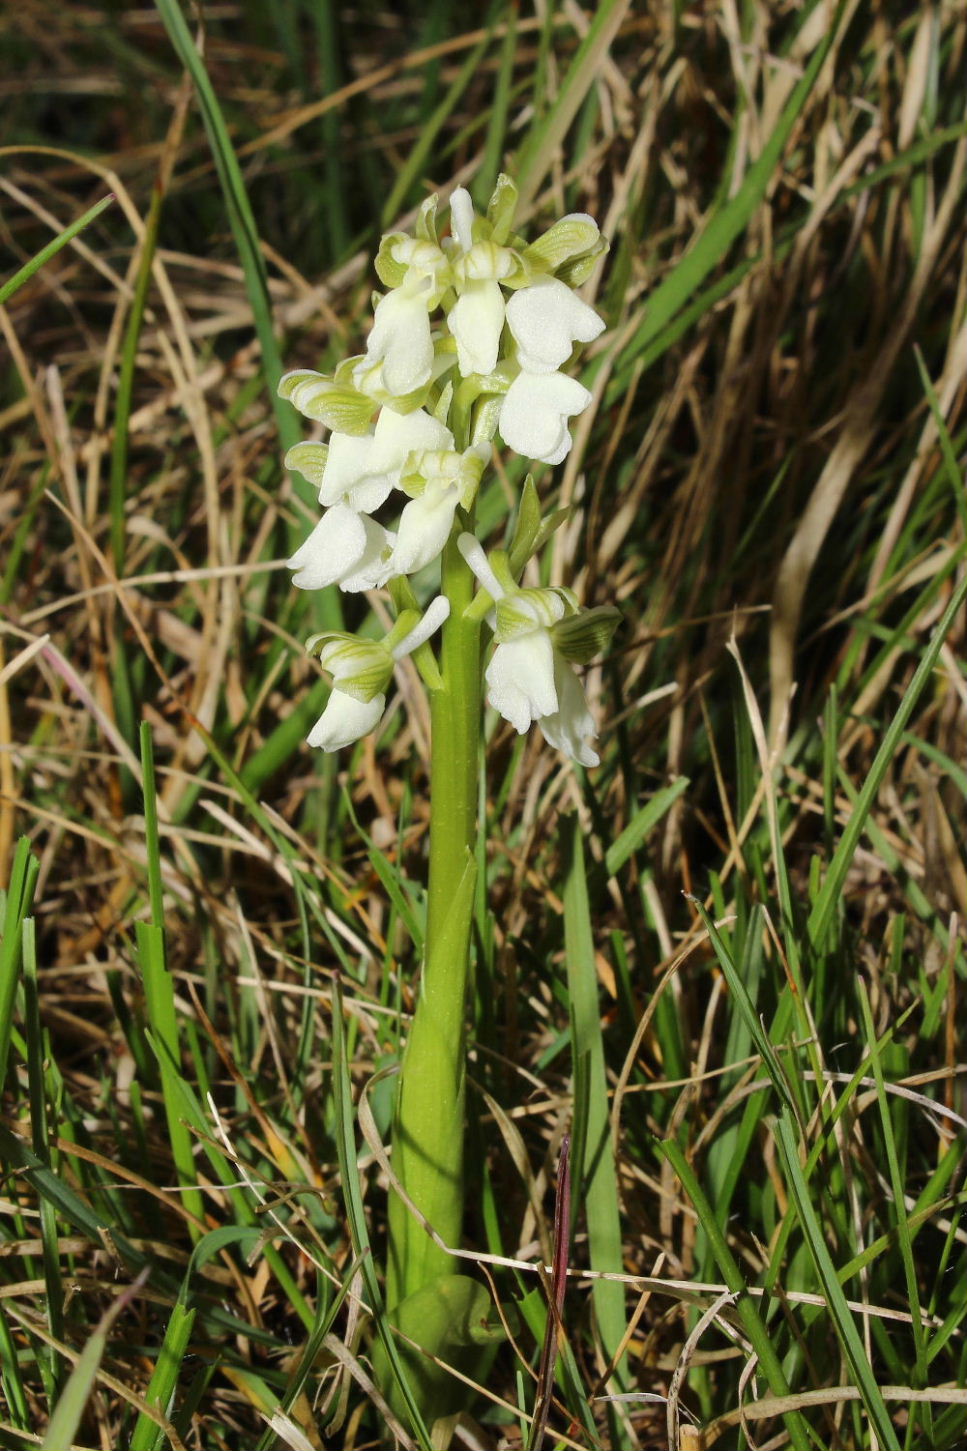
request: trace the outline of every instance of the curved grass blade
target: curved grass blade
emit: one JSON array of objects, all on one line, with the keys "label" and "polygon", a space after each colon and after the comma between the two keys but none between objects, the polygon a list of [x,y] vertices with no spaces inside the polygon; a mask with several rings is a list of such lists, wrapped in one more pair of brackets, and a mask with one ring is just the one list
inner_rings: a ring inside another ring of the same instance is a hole
[{"label": "curved grass blade", "polygon": [[[812,93],[819,72],[838,34],[845,7],[841,0],[822,41],[815,51],[756,161],[751,165],[734,197],[715,212],[691,248],[649,298],[642,325],[630,341],[622,359],[625,365],[643,352],[670,320],[693,296],[710,271],[719,263],[745,228],[762,200],[797,119]],[[811,6],[802,23],[809,24]]]},{"label": "curved grass blade", "polygon": [[886,731],[830,865],[807,922],[808,935],[814,948],[821,946],[834,911],[839,903],[847,873],[876,798],[917,703],[932,675],[948,634],[960,616],[967,598],[967,574],[956,586],[909,685]]},{"label": "curved grass blade", "polygon": [[[610,1116],[589,901],[580,822],[574,821],[569,867],[564,888],[565,949],[570,1007],[575,1103],[574,1142],[574,1200],[584,1202],[592,1268],[604,1272],[621,1271],[622,1245],[614,1146],[610,1128]],[[625,1337],[626,1323],[623,1285],[614,1281],[596,1280],[592,1288],[592,1299],[607,1360],[613,1364]],[[619,1356],[613,1376],[620,1393],[631,1389],[627,1356]]]},{"label": "curved grass blade", "polygon": [[900,1444],[855,1323],[834,1265],[800,1165],[798,1145],[791,1114],[784,1104],[776,1123],[776,1136],[788,1185],[795,1203],[800,1225],[825,1294],[830,1316],[854,1373],[859,1391],[879,1443],[887,1451],[900,1451]]},{"label": "curved grass blade", "polygon": [[6,303],[28,280],[69,242],[92,222],[116,200],[114,194],[110,193],[91,208],[54,238],[0,287],[0,305]]},{"label": "curved grass blade", "polygon": [[134,1284],[120,1294],[101,1319],[81,1353],[53,1412],[40,1451],[65,1451],[73,1443],[89,1398],[93,1390],[97,1374],[107,1343],[107,1337],[112,1323],[135,1295],[147,1278],[147,1271],[143,1271]]},{"label": "curved grass blade", "polygon": [[596,84],[602,60],[630,5],[630,0],[608,0],[596,7],[592,24],[577,51],[555,101],[541,122],[531,128],[518,156],[516,174],[521,208],[533,199],[549,170],[556,152],[591,88]]},{"label": "curved grass blade", "polygon": [[[669,1161],[693,1204],[701,1224],[707,1235],[718,1266],[727,1287],[736,1297],[735,1310],[762,1368],[763,1373],[773,1395],[783,1397],[790,1395],[790,1388],[769,1331],[747,1290],[744,1279],[711,1206],[680,1146],[673,1138],[659,1143],[660,1150]],[[797,1451],[811,1451],[811,1442],[807,1424],[798,1410],[790,1410],[782,1416],[791,1441]]]},{"label": "curved grass blade", "polygon": [[388,1320],[370,1246],[369,1233],[359,1176],[351,1083],[346,1055],[343,1000],[338,974],[334,974],[332,1001],[333,1088],[335,1100],[335,1136],[344,1201],[355,1255],[358,1259],[380,1342],[410,1416],[412,1427],[423,1451],[432,1451],[429,1435],[417,1405]]}]

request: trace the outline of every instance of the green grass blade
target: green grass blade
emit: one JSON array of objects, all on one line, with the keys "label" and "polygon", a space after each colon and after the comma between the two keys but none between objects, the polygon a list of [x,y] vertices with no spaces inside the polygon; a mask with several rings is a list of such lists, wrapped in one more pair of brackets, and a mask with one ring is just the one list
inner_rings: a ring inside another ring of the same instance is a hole
[{"label": "green grass blade", "polygon": [[[204,1222],[204,1199],[197,1185],[197,1175],[193,1152],[193,1139],[182,1117],[179,1090],[180,1070],[180,1046],[175,1005],[174,984],[166,964],[163,931],[153,924],[138,922],[136,926],[137,953],[144,988],[147,1019],[159,1049],[158,1059],[165,1113],[173,1160],[185,1207],[199,1221]],[[197,1238],[203,1231],[200,1224],[189,1221],[192,1235]]]},{"label": "green grass blade", "polygon": [[[28,1077],[32,1144],[37,1157],[50,1164],[50,1126],[48,1122],[45,1070],[48,1054],[40,1012],[35,929],[34,918],[28,917],[23,922],[24,1029],[28,1052]],[[64,1339],[64,1287],[61,1272],[56,1212],[49,1200],[41,1200],[39,1208],[45,1291],[44,1307],[51,1336],[56,1342]],[[51,1403],[66,1371],[54,1346],[43,1347],[39,1360]]]},{"label": "green grass blade", "polygon": [[21,1374],[16,1342],[13,1337],[3,1305],[0,1299],[0,1390],[4,1396],[8,1412],[16,1430],[32,1432],[34,1418],[31,1411],[23,1378]]},{"label": "green grass blade", "polygon": [[882,741],[860,791],[854,808],[832,860],[808,920],[807,931],[814,948],[820,947],[841,896],[845,879],[874,803],[914,709],[932,675],[948,633],[959,618],[967,596],[967,574],[956,586],[908,687],[886,730]]},{"label": "green grass blade", "polygon": [[[721,934],[701,903],[696,898],[691,898],[692,904],[704,923],[717,958],[721,966],[737,1009],[743,1019],[747,1032],[761,1057],[765,1068],[781,1101],[795,1115],[798,1110],[795,1095],[772,1042],[764,1027],[759,1014],[733,958]],[[756,906],[748,927],[749,934],[761,930],[761,908]]]},{"label": "green grass blade", "polygon": [[128,483],[129,427],[137,362],[137,353],[151,279],[164,195],[159,180],[154,187],[142,241],[130,312],[121,353],[115,402],[109,492],[110,531],[111,549],[115,570],[119,577],[124,573],[125,545],[125,507]]},{"label": "green grass blade", "polygon": [[[572,830],[571,851],[564,891],[565,948],[571,1027],[575,1102],[574,1153],[574,1204],[584,1203],[592,1269],[614,1273],[622,1268],[622,1242],[616,1166],[612,1138],[594,946],[580,822],[575,819]],[[606,1357],[614,1365],[627,1326],[623,1286],[615,1281],[597,1280],[592,1286],[592,1298]],[[614,1367],[614,1381],[622,1393],[631,1388],[627,1357],[623,1354]]]},{"label": "green grass blade", "polygon": [[[867,1050],[877,1089],[877,1099],[893,1199],[897,1236],[906,1283],[907,1301],[910,1313],[914,1349],[913,1386],[918,1389],[926,1387],[928,1371],[925,1330],[921,1312],[919,1285],[913,1250],[913,1240],[905,1203],[905,1186],[899,1160],[879,1043],[877,1039],[865,985],[860,978],[858,985]],[[911,1430],[916,1421],[916,1412],[912,1404],[909,1411]],[[929,1424],[922,1428],[929,1434]]]},{"label": "green grass blade", "polygon": [[776,1122],[776,1134],[785,1173],[805,1239],[825,1296],[830,1317],[850,1363],[869,1418],[881,1446],[888,1451],[900,1451],[899,1442],[836,1271],[800,1165],[797,1139],[789,1109],[784,1107]]},{"label": "green grass blade", "polygon": [[477,73],[483,57],[490,43],[490,35],[486,34],[469,53],[444,98],[422,125],[419,136],[397,178],[382,211],[382,225],[388,229],[396,219],[412,187],[425,169],[428,159],[437,147],[440,133],[467,88]]},{"label": "green grass blade", "polygon": [[12,1025],[12,1011],[18,983],[22,956],[23,921],[31,909],[39,864],[31,854],[29,838],[24,837],[19,840],[14,856],[5,896],[3,938],[0,947],[0,1089],[4,1084]]},{"label": "green grass blade", "polygon": [[915,355],[922,383],[938,432],[946,476],[951,486],[963,530],[967,533],[967,488],[957,460],[956,448],[948,430],[935,389],[926,367],[921,349],[916,347]]},{"label": "green grass blade", "polygon": [[712,268],[718,265],[736,239],[743,233],[761,202],[797,119],[811,96],[818,74],[837,35],[845,6],[841,1],[827,29],[755,162],[749,168],[737,193],[714,214],[693,245],[664,281],[650,295],[642,324],[630,341],[623,358],[625,364],[642,353],[678,310],[691,299]]},{"label": "green grass blade", "polygon": [[639,849],[651,831],[688,787],[690,783],[687,777],[680,777],[670,785],[656,792],[643,807],[638,810],[632,819],[607,850],[605,856],[605,865],[609,876],[615,876],[633,853]]},{"label": "green grass blade", "polygon": [[[177,0],[156,0],[156,6],[180,61],[191,76],[197,95],[245,278],[246,291],[261,349],[262,365],[283,447],[287,449],[300,440],[302,429],[295,411],[277,396],[276,388],[283,371],[282,359],[273,328],[266,267],[255,222],[242,173],[219,102]],[[314,507],[316,502],[314,488],[294,474],[292,485],[303,501]]]},{"label": "green grass blade", "polygon": [[146,856],[151,923],[161,930],[164,926],[164,909],[162,879],[159,823],[152,734],[149,722],[142,722],[140,733]]},{"label": "green grass blade", "polygon": [[[204,1222],[204,1199],[198,1187],[192,1137],[181,1115],[181,1103],[177,1085],[180,1075],[180,1044],[175,1006],[174,984],[166,962],[163,922],[164,910],[160,863],[160,846],[151,734],[145,722],[141,730],[142,767],[145,819],[145,840],[152,922],[135,924],[137,948],[143,983],[148,1022],[159,1046],[159,1066],[166,1118],[174,1163],[179,1183],[185,1191],[182,1202],[196,1220]],[[190,1222],[192,1235],[197,1238],[203,1232],[199,1224]]]},{"label": "green grass blade", "polygon": [[484,210],[492,193],[502,166],[510,109],[510,101],[518,39],[517,34],[518,13],[516,7],[508,7],[505,12],[506,28],[499,59],[482,161],[471,189],[474,201],[479,212]]},{"label": "green grass blade", "polygon": [[[172,1308],[165,1334],[145,1396],[145,1404],[165,1415],[169,1414],[196,1313],[179,1300]],[[128,1451],[160,1451],[165,1431],[148,1415],[140,1413],[129,1442]]]},{"label": "green grass blade", "polygon": [[123,1292],[110,1307],[88,1339],[80,1355],[52,1414],[40,1451],[67,1451],[74,1441],[90,1396],[94,1388],[97,1374],[107,1343],[107,1338],[111,1325],[132,1298],[138,1287],[137,1280],[134,1286]]},{"label": "green grass blade", "polygon": [[[744,1279],[711,1206],[680,1146],[671,1138],[658,1145],[671,1164],[694,1206],[700,1222],[708,1237],[711,1248],[726,1286],[736,1297],[736,1312],[757,1356],[772,1395],[788,1396],[790,1388],[778,1356],[769,1330],[761,1318],[755,1303],[748,1293]],[[810,1451],[811,1443],[807,1426],[799,1410],[784,1413],[783,1420],[796,1451]]]},{"label": "green grass blade", "polygon": [[423,1451],[432,1451],[429,1436],[413,1394],[389,1323],[373,1259],[359,1173],[352,1089],[347,1058],[342,996],[339,980],[335,975],[333,985],[332,1020],[333,1080],[336,1144],[345,1209],[355,1256],[359,1259],[368,1302],[373,1313],[379,1340],[411,1419],[411,1425]]},{"label": "green grass blade", "polygon": [[102,199],[54,238],[0,287],[0,307],[4,304],[42,267],[68,243],[110,206],[116,199],[112,193]]},{"label": "green grass blade", "polygon": [[543,182],[567,132],[589,92],[598,80],[602,61],[629,7],[630,0],[606,0],[595,7],[593,20],[576,53],[554,103],[541,121],[531,127],[518,155],[515,173],[522,208],[533,199]]}]

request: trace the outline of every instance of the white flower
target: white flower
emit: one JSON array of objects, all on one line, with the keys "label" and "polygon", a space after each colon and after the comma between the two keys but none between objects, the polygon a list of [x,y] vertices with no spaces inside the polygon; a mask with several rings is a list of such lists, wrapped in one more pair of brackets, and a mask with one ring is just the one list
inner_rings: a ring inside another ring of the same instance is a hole
[{"label": "white flower", "polygon": [[376,728],[385,710],[386,702],[385,694],[378,694],[367,702],[359,701],[335,687],[330,694],[326,707],[307,737],[308,745],[332,752],[353,743]]},{"label": "white flower", "polygon": [[335,751],[358,740],[378,725],[386,706],[386,690],[392,677],[394,665],[424,644],[449,615],[449,601],[439,596],[429,604],[421,619],[415,611],[404,611],[383,641],[358,640],[354,635],[341,632],[328,633],[310,640],[309,649],[318,649],[320,664],[333,675],[333,687],[325,709],[307,737],[308,744],[329,751]]},{"label": "white flower", "polygon": [[554,654],[554,681],[558,702],[556,710],[543,714],[537,721],[547,743],[586,767],[598,766],[600,759],[589,743],[597,734],[582,685],[574,669],[558,652]]},{"label": "white flower", "polygon": [[456,341],[458,365],[461,376],[491,373],[496,366],[505,314],[504,298],[499,284],[517,270],[519,265],[512,251],[488,240],[472,241],[473,206],[468,192],[461,187],[453,192],[450,203],[454,258],[451,263],[453,281],[459,295],[447,318],[450,331]]},{"label": "white flower", "polygon": [[382,586],[393,572],[392,553],[397,538],[366,514],[358,512],[347,503],[340,502],[327,510],[310,535],[286,563],[296,572],[292,581],[298,588],[312,590],[335,584],[349,593]]},{"label": "white flower", "polygon": [[328,506],[344,500],[354,508],[372,511],[379,507],[398,483],[400,472],[407,457],[413,450],[453,447],[453,436],[444,425],[421,409],[405,414],[396,413],[391,408],[382,408],[373,429],[361,436],[334,433],[331,437],[328,456],[319,493],[320,502]]},{"label": "white flower", "polygon": [[588,742],[596,733],[580,680],[571,665],[555,646],[553,628],[571,608],[560,591],[544,589],[532,590],[507,589],[495,573],[480,544],[472,535],[462,534],[457,545],[479,581],[494,600],[495,651],[485,673],[489,702],[521,735],[536,721],[549,744],[586,766],[598,765],[599,758]]},{"label": "white flower", "polygon": [[287,563],[295,571],[294,584],[301,589],[317,589],[336,584],[347,593],[381,587],[398,570],[391,559],[397,536],[370,517],[369,511],[379,508],[399,481],[401,471],[410,454],[419,450],[449,449],[454,441],[448,428],[420,409],[402,416],[384,407],[373,429],[362,435],[332,433],[329,445],[299,444],[288,452],[285,463],[319,485],[319,501],[329,506],[314,530]]},{"label": "white flower", "polygon": [[591,393],[576,380],[558,372],[531,373],[524,371],[513,381],[501,404],[498,427],[506,445],[524,457],[552,464],[560,463],[570,450],[572,439],[566,423],[567,418],[581,413],[591,400]]},{"label": "white flower", "polygon": [[581,684],[573,668],[555,649],[550,627],[535,622],[534,629],[504,642],[498,641],[485,675],[490,703],[521,735],[536,721],[548,743],[585,766],[596,766],[600,759],[587,742],[596,732]]},{"label": "white flower", "polygon": [[498,643],[486,672],[489,703],[522,735],[534,722],[558,709],[558,696],[554,681],[554,653],[550,636],[546,629],[535,628],[531,633],[505,643]]},{"label": "white flower", "polygon": [[575,341],[586,343],[598,337],[605,327],[604,320],[569,287],[559,280],[548,278],[515,292],[506,305],[506,320],[518,347],[518,359],[524,372],[535,374],[553,373],[569,358]]},{"label": "white flower", "polygon": [[401,285],[385,294],[377,305],[365,355],[354,371],[355,384],[370,391],[375,387],[399,400],[423,387],[431,378],[434,353],[430,327],[429,308],[433,294],[431,281],[415,270]]},{"label": "white flower", "polygon": [[409,503],[404,509],[400,519],[392,563],[396,575],[413,575],[441,554],[449,537],[459,499],[458,491],[441,478],[435,478],[429,482],[423,494]]},{"label": "white flower", "polygon": [[490,444],[479,444],[461,454],[453,450],[430,450],[412,454],[401,478],[401,487],[414,496],[402,512],[392,561],[394,573],[398,575],[415,573],[440,555],[450,535],[457,507],[469,508],[475,495],[483,468],[491,453]]},{"label": "white flower", "polygon": [[448,324],[457,344],[458,366],[461,376],[465,377],[473,373],[488,374],[495,368],[498,356],[499,342],[504,320],[504,302],[497,278],[485,276],[465,284],[457,301],[448,315]]}]

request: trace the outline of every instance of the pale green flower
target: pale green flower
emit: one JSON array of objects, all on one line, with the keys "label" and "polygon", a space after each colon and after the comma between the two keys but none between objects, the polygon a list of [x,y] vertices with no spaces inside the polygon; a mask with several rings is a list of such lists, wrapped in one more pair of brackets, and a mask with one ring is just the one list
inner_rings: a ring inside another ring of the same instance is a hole
[{"label": "pale green flower", "polygon": [[604,320],[568,286],[552,277],[516,291],[506,305],[506,321],[517,345],[517,357],[522,369],[533,374],[553,373],[569,359],[575,342],[587,343],[598,337],[605,327]]},{"label": "pale green flower", "polygon": [[411,455],[401,474],[400,487],[412,497],[402,512],[393,558],[393,567],[396,574],[413,574],[439,556],[449,539],[458,505],[466,510],[472,505],[483,469],[491,454],[490,444],[484,443],[472,447],[462,454],[453,450],[425,450]]},{"label": "pale green flower", "polygon": [[421,618],[415,611],[405,609],[383,641],[362,640],[346,632],[327,632],[310,640],[307,647],[317,653],[321,664],[333,677],[333,688],[325,709],[307,737],[308,745],[334,752],[354,742],[376,728],[385,710],[387,690],[396,664],[424,644],[449,616],[450,606],[446,598],[438,596],[429,605]]},{"label": "pale green flower", "polygon": [[342,502],[326,510],[310,535],[287,561],[288,567],[294,570],[293,584],[300,589],[315,590],[335,584],[348,593],[381,587],[395,573],[392,558],[396,536],[370,517]]},{"label": "pale green flower", "polygon": [[559,372],[533,373],[522,371],[511,384],[501,403],[497,428],[506,445],[524,457],[554,465],[562,461],[570,450],[573,441],[566,420],[583,412],[591,400],[592,394],[574,378]]},{"label": "pale green flower", "polygon": [[[466,532],[457,541],[462,555],[495,604],[490,617],[494,630],[495,648],[485,674],[490,704],[522,735],[536,721],[548,743],[585,766],[598,765],[599,758],[590,743],[597,733],[579,677],[556,642],[555,629],[581,613],[570,591],[554,589],[519,589],[510,578],[504,557],[495,554],[493,564],[476,538]],[[617,611],[609,611],[613,624],[617,624]],[[597,623],[600,629],[602,611],[596,611]]]}]

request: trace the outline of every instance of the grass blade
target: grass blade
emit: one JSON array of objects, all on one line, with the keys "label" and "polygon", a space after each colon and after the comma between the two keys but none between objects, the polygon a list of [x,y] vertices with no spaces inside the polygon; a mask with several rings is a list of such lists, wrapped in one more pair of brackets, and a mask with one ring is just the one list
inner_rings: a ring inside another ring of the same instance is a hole
[{"label": "grass blade", "polygon": [[531,128],[517,158],[516,177],[522,210],[533,199],[544,180],[567,132],[591,88],[596,84],[602,61],[630,5],[630,0],[607,0],[595,8],[593,22],[578,49],[554,103],[542,121]]},{"label": "grass blade", "polygon": [[42,267],[69,242],[91,223],[116,200],[113,194],[108,194],[54,238],[0,287],[0,307],[4,304]]},{"label": "grass blade", "polygon": [[959,618],[967,600],[967,574],[956,586],[908,687],[885,732],[883,739],[857,798],[856,803],[830,865],[807,922],[807,932],[815,949],[821,946],[831,919],[841,897],[845,879],[874,803],[917,703],[932,675],[948,634]]},{"label": "grass blade", "polygon": [[74,1441],[88,1401],[93,1390],[97,1374],[107,1343],[107,1338],[111,1325],[134,1296],[146,1276],[144,1273],[130,1288],[124,1291],[110,1307],[88,1339],[81,1353],[53,1412],[40,1451],[67,1451]]},{"label": "grass blade", "polygon": [[[692,246],[668,276],[650,296],[642,325],[630,341],[623,358],[625,365],[641,354],[681,307],[692,298],[700,285],[746,228],[761,202],[797,119],[811,96],[819,72],[837,35],[845,7],[841,0],[835,14],[755,162],[751,165],[734,197],[717,210]],[[808,10],[803,24],[808,23]]]},{"label": "grass blade", "polygon": [[336,1144],[344,1202],[355,1256],[359,1260],[369,1305],[373,1314],[380,1343],[411,1419],[412,1427],[423,1451],[432,1451],[429,1436],[411,1389],[387,1316],[373,1260],[359,1174],[352,1090],[347,1059],[341,988],[337,974],[333,983],[332,1016],[333,1072]]},{"label": "grass blade", "polygon": [[[196,1313],[179,1300],[173,1307],[165,1334],[145,1396],[145,1404],[165,1415],[169,1414]],[[129,1451],[160,1451],[165,1431],[148,1415],[141,1413],[134,1427],[129,1445]]]},{"label": "grass blade", "polygon": [[668,786],[657,791],[635,815],[607,850],[605,856],[605,864],[609,876],[615,876],[634,852],[638,850],[654,827],[689,786],[689,778],[681,777]]},{"label": "grass blade", "polygon": [[[574,1204],[584,1203],[592,1269],[600,1271],[620,1271],[622,1264],[621,1226],[614,1147],[612,1139],[594,947],[580,823],[575,819],[572,830],[570,859],[564,890],[565,947],[571,1026],[575,1102],[574,1143]],[[624,1354],[614,1363],[625,1335],[626,1323],[623,1287],[614,1281],[596,1280],[591,1292],[606,1357],[614,1367],[614,1380],[619,1391],[626,1391],[630,1384],[627,1359]]]},{"label": "grass blade", "polygon": [[841,1285],[812,1202],[800,1164],[796,1135],[788,1108],[783,1107],[776,1124],[776,1134],[785,1172],[805,1239],[824,1292],[832,1321],[851,1365],[869,1418],[881,1446],[890,1451],[901,1451],[898,1439]]},{"label": "grass blade", "polygon": [[[714,1256],[727,1287],[736,1297],[736,1312],[761,1366],[772,1394],[776,1396],[788,1396],[790,1388],[768,1329],[760,1317],[754,1301],[750,1297],[740,1270],[710,1204],[680,1146],[671,1138],[660,1144],[661,1151],[671,1164],[695,1208],[700,1222],[708,1237]],[[811,1443],[807,1426],[800,1411],[787,1411],[782,1418],[796,1451],[810,1451]]]},{"label": "grass blade", "polygon": [[40,865],[31,853],[29,839],[23,836],[18,843],[5,896],[3,938],[0,947],[0,1087],[4,1084],[12,1024],[12,1012],[19,976],[22,957],[23,925],[32,905],[34,889]]},{"label": "grass blade", "polygon": [[[300,441],[301,429],[294,411],[277,398],[275,389],[284,368],[273,330],[266,268],[257,229],[240,166],[215,92],[177,0],[156,0],[157,8],[179,60],[192,77],[245,277],[246,290],[261,348],[263,368],[271,395],[279,433],[285,449]],[[315,503],[314,494],[310,486],[297,485],[306,503]]]}]

